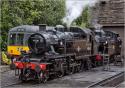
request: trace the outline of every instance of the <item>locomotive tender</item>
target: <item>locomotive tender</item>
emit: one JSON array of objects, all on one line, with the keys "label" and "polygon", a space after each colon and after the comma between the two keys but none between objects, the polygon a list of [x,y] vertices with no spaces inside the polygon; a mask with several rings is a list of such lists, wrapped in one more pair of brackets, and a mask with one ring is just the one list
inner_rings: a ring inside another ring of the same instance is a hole
[{"label": "locomotive tender", "polygon": [[107,41],[104,41],[103,44],[99,44],[95,39],[95,34],[92,30],[88,29],[83,30],[82,28],[76,27],[65,28],[65,27],[59,25],[55,27],[52,27],[44,25],[39,25],[39,31],[32,34],[30,36],[28,39],[28,46],[30,50],[28,53],[24,53],[24,54],[21,60],[17,61],[14,62],[14,65],[18,71],[19,78],[23,81],[29,80],[30,79],[34,79],[38,80],[39,84],[41,82],[46,82],[49,77],[53,75],[60,77],[64,76],[66,74],[72,74],[75,72],[83,71],[84,67],[85,68],[89,69],[90,68],[93,63],[94,65],[95,58],[98,54],[100,45],[104,47],[107,47]]}]

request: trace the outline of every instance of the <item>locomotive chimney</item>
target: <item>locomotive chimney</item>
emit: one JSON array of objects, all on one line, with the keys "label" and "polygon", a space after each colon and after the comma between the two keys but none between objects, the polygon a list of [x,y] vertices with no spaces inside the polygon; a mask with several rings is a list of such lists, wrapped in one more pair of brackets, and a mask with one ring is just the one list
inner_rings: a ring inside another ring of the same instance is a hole
[{"label": "locomotive chimney", "polygon": [[46,24],[39,24],[39,31],[45,31],[46,29]]}]

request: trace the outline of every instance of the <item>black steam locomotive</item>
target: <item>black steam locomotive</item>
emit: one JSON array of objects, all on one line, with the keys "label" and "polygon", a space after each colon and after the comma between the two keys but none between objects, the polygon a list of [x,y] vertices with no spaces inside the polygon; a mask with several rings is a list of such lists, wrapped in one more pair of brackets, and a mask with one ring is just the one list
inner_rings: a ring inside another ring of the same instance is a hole
[{"label": "black steam locomotive", "polygon": [[[18,74],[20,79],[23,81],[25,81],[29,79],[35,79],[39,81],[37,82],[46,82],[49,77],[53,75],[59,77],[61,77],[65,75],[66,74],[72,74],[76,72],[82,71],[86,68],[87,69],[91,68],[97,58],[101,58],[100,53],[100,51],[104,51],[101,53],[105,53],[109,54],[109,50],[108,47],[110,43],[108,42],[108,38],[103,37],[99,37],[96,41],[95,33],[96,34],[95,32],[89,29],[83,29],[78,27],[74,27],[66,28],[60,25],[56,26],[57,27],[52,27],[44,25],[39,25],[39,31],[32,34],[28,39],[28,46],[30,49],[30,51],[26,53],[23,50],[21,60],[17,61],[14,62],[17,71],[16,74]],[[115,52],[114,41],[112,44],[114,52]],[[99,42],[97,41],[99,38]]]}]

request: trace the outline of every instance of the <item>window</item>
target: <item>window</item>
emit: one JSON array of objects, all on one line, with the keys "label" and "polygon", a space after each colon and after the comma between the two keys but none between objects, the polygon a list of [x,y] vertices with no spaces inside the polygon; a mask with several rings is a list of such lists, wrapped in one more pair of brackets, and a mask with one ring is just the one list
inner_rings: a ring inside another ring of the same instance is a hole
[{"label": "window", "polygon": [[17,34],[17,45],[23,45],[23,42],[24,34]]},{"label": "window", "polygon": [[32,33],[28,33],[30,34],[26,33],[24,36],[24,45],[28,45],[28,40],[30,36]]},{"label": "window", "polygon": [[95,35],[102,37],[106,36],[105,35],[105,33],[103,32],[95,32]]},{"label": "window", "polygon": [[72,27],[71,26],[70,31],[74,33],[74,37],[77,37],[82,39],[86,38],[86,33],[81,29],[76,27]]},{"label": "window", "polygon": [[15,45],[16,43],[16,34],[10,34],[9,39],[9,45]]}]

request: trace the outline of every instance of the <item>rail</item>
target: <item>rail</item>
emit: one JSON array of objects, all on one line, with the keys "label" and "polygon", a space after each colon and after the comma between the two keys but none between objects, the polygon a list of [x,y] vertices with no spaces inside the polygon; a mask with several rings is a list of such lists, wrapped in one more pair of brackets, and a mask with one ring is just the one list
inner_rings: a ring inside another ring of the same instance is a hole
[{"label": "rail", "polygon": [[[88,86],[87,88],[94,88],[99,87],[102,86],[100,87],[105,86],[115,86],[122,82],[123,80],[124,82],[124,72],[120,72],[120,73],[110,77],[99,82],[97,82]],[[116,82],[116,80],[117,80],[117,81]],[[113,84],[113,82],[114,82],[114,83]]]}]

